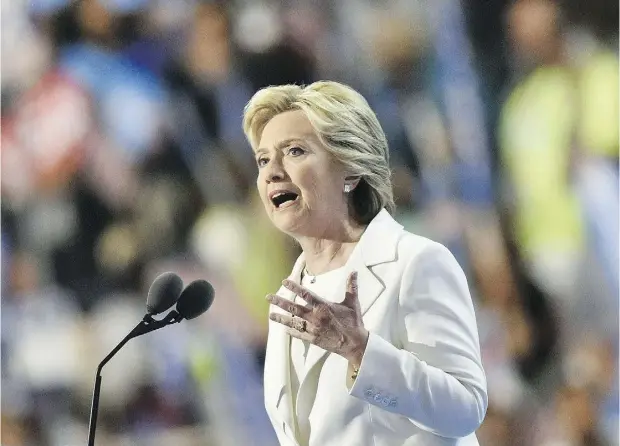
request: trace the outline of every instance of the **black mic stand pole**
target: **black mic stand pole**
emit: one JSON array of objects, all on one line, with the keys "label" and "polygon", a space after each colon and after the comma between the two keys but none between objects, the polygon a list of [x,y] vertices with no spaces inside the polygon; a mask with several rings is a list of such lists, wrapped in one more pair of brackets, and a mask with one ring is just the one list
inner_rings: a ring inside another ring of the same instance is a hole
[{"label": "black mic stand pole", "polygon": [[150,332],[171,324],[180,322],[182,318],[178,312],[174,310],[161,320],[154,320],[150,314],[145,315],[142,321],[114,348],[101,362],[97,368],[96,373],[91,408],[89,425],[88,446],[94,446],[95,433],[97,421],[100,392],[102,379],[101,375],[101,371],[104,366],[130,339]]}]

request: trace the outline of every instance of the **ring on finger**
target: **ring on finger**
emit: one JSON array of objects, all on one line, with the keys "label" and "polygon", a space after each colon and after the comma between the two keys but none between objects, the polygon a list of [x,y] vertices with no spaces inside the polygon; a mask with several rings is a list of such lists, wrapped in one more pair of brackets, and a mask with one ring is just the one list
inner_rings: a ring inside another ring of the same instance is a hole
[{"label": "ring on finger", "polygon": [[303,319],[299,318],[297,319],[296,320],[294,326],[295,329],[301,332],[306,332],[307,326],[307,321]]}]

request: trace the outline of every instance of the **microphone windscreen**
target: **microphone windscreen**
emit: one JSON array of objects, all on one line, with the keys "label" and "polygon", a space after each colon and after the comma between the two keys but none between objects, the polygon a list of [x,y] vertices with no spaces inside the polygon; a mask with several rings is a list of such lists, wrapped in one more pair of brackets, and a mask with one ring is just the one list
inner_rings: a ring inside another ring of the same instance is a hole
[{"label": "microphone windscreen", "polygon": [[175,304],[179,298],[183,289],[183,281],[178,275],[172,272],[167,272],[158,276],[151,285],[147,297],[147,305],[146,305],[148,314],[155,315],[167,310]]},{"label": "microphone windscreen", "polygon": [[197,280],[190,283],[181,294],[177,303],[176,309],[183,318],[190,320],[206,312],[211,305],[214,299],[214,290],[211,284],[204,280]]}]

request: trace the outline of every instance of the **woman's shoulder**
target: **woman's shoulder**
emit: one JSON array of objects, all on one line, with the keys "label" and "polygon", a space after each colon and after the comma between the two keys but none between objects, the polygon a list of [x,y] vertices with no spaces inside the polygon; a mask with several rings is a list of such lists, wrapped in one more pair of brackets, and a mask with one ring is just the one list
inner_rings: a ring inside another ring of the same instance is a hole
[{"label": "woman's shoulder", "polygon": [[398,258],[405,263],[431,261],[436,262],[453,264],[456,260],[453,254],[446,246],[439,242],[427,237],[407,231],[403,229],[397,245],[397,250]]},{"label": "woman's shoulder", "polygon": [[418,263],[426,261],[455,266],[456,260],[446,246],[428,237],[413,232],[410,224],[382,210],[372,221],[362,239],[362,254],[368,265],[375,265],[396,260],[397,264],[409,264],[413,262]]}]

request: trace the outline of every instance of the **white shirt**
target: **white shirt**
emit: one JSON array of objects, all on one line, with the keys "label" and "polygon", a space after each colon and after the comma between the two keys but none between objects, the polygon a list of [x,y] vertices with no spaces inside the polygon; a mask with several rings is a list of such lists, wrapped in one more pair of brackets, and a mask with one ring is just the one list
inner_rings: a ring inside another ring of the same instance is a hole
[{"label": "white shirt", "polygon": [[[295,433],[297,440],[301,446],[305,446],[309,445],[310,426],[308,418],[312,404],[299,407],[297,401],[297,397],[300,384],[306,377],[307,369],[305,360],[310,349],[317,349],[318,347],[307,342],[296,338],[291,338],[291,387],[294,407]],[[342,288],[342,298],[344,298],[345,270],[344,266],[316,276],[302,274],[301,285],[315,294],[329,301],[332,296],[339,296],[333,291]],[[296,295],[295,302],[302,305],[307,305],[304,300]],[[316,386],[318,382],[315,376],[315,382],[311,385]],[[317,374],[320,373],[320,367]]]}]

